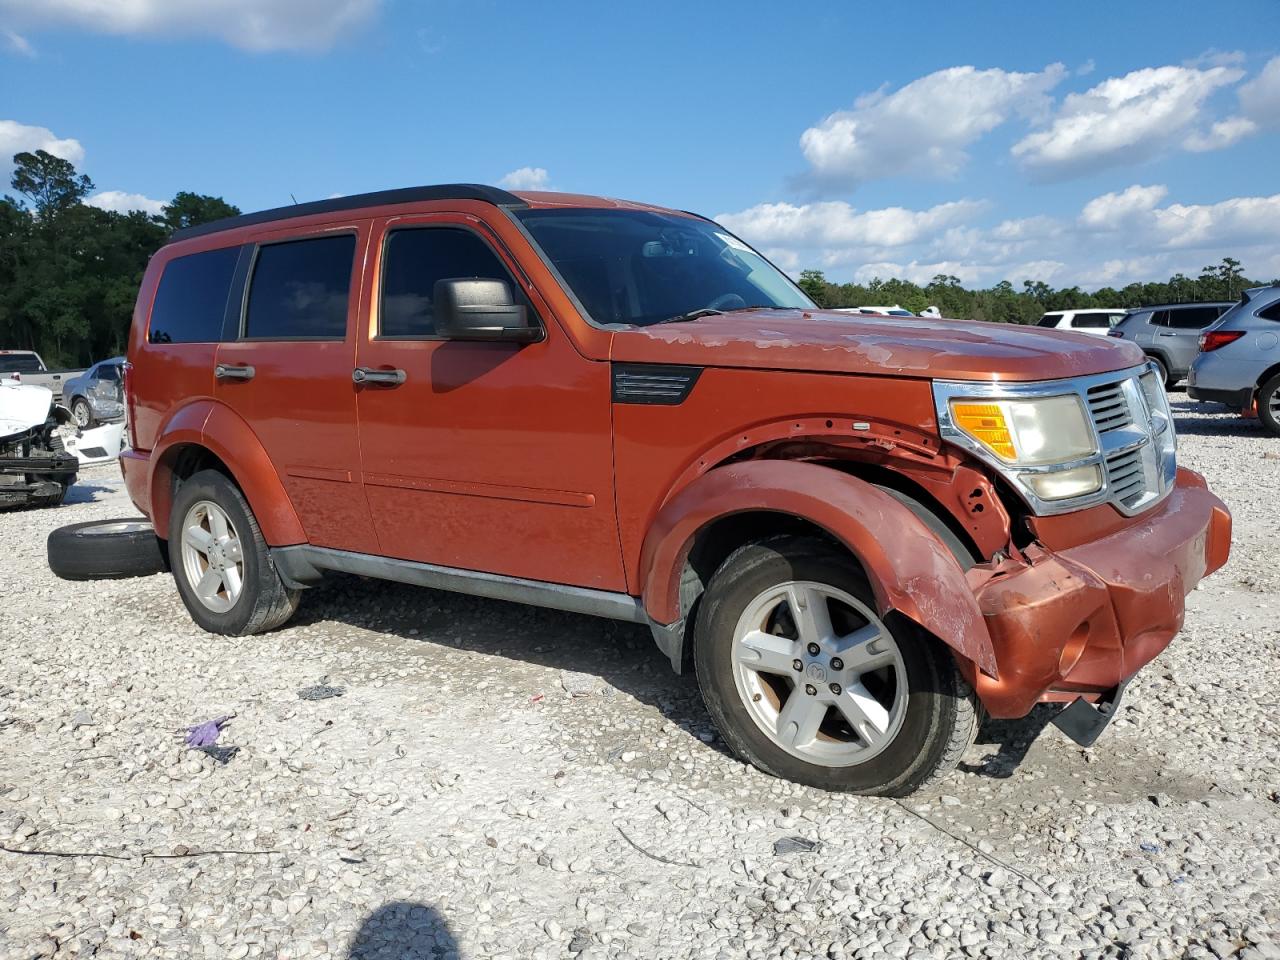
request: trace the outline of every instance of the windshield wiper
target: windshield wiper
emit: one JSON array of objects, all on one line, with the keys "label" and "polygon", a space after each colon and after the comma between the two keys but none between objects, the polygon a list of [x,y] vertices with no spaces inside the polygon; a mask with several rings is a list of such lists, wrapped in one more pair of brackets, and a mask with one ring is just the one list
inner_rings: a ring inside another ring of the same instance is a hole
[{"label": "windshield wiper", "polygon": [[662,324],[697,320],[707,316],[723,314],[726,311],[708,307],[703,307],[656,322]]}]

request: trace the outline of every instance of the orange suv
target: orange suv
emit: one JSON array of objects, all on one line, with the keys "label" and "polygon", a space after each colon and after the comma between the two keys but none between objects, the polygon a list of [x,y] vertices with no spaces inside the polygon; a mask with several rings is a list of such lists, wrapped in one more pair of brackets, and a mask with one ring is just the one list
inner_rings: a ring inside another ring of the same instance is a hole
[{"label": "orange suv", "polygon": [[1177,467],[1174,428],[1162,384],[1134,344],[1016,326],[824,312],[771,263],[721,226],[693,214],[612,199],[456,184],[367,194],[253,214],[181,231],[150,261],[135,311],[125,386],[135,445],[120,460],[131,497],[166,542],[179,594],[202,629],[234,635],[273,630],[291,617],[303,588],[341,571],[647,624],[676,672],[694,667],[708,709],[731,748],[765,772],[825,788],[903,796],[948,770],[971,741],[981,714],[1019,718],[1041,701],[1064,704],[1055,722],[1079,742],[1091,744],[1112,715],[1125,683],[1182,628],[1185,593],[1228,559],[1231,517],[1198,474]]}]

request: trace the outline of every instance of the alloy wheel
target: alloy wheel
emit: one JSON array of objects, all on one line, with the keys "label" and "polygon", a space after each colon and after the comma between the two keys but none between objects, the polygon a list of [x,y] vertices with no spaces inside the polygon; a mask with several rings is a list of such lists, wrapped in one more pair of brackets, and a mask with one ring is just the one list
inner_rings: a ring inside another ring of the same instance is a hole
[{"label": "alloy wheel", "polygon": [[182,557],[184,573],[198,600],[212,612],[224,613],[234,607],[243,590],[244,560],[240,538],[227,513],[213,501],[197,501],[189,510],[182,525]]},{"label": "alloy wheel", "polygon": [[749,603],[736,626],[733,648],[735,686],[751,718],[774,743],[804,761],[828,767],[850,766],[866,762],[884,750],[897,735],[905,714],[908,696],[905,666],[897,641],[873,610],[849,593],[827,584],[809,581],[789,581],[770,587]]}]

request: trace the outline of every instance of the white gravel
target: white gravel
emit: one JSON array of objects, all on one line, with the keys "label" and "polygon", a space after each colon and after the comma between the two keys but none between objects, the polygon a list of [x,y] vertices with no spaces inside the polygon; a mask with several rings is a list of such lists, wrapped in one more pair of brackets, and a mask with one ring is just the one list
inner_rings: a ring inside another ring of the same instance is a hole
[{"label": "white gravel", "polygon": [[[57,581],[45,567],[44,538],[56,525],[132,513],[114,467],[85,471],[66,508],[0,515],[0,957],[371,957],[554,958],[1280,957],[1280,565],[1277,561],[1280,446],[1254,423],[1200,410],[1176,395],[1184,463],[1203,471],[1236,513],[1234,560],[1191,597],[1185,634],[1132,685],[1121,716],[1092,752],[1074,746],[1051,727],[1029,746],[1045,717],[987,725],[962,769],[932,794],[905,802],[828,795],[766,778],[729,757],[715,738],[690,677],[674,678],[642,628],[351,578],[310,592],[294,624],[270,636],[235,639],[205,635],[190,623],[167,576],[79,585]],[[181,746],[181,728],[232,713],[218,745],[239,748],[226,764]],[[819,842],[815,850],[775,854],[775,842],[792,836]],[[301,701],[298,690],[324,682],[343,696]]]}]

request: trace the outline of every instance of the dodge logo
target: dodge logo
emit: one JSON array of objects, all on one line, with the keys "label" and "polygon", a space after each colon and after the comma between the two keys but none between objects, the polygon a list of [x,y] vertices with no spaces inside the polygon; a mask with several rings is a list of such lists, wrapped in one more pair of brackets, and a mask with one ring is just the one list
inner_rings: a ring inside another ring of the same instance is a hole
[{"label": "dodge logo", "polygon": [[808,678],[816,684],[826,683],[827,675],[826,671],[822,665],[816,662],[809,665],[806,672]]}]

